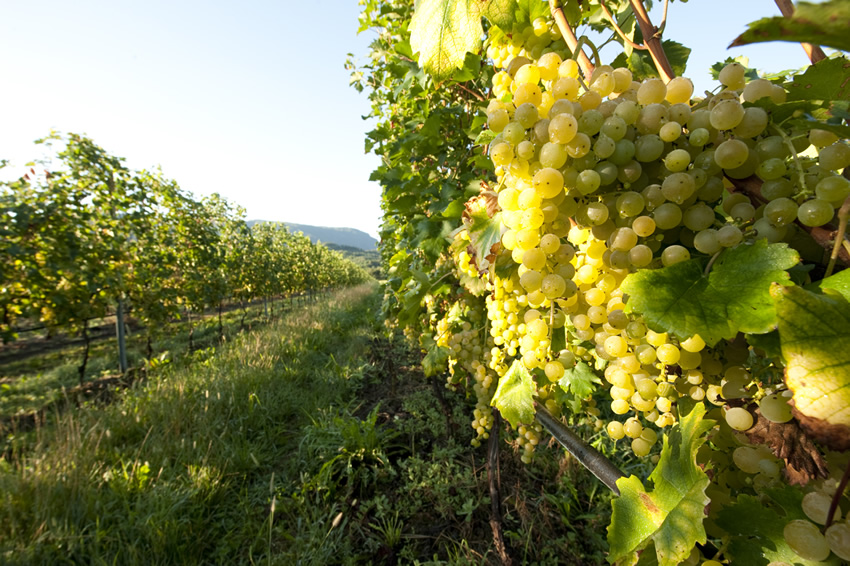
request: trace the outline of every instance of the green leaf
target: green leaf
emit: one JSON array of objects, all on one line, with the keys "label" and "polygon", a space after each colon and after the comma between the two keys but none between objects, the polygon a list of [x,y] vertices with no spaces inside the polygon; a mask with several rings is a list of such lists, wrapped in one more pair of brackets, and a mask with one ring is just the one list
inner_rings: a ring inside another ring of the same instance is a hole
[{"label": "green leaf", "polygon": [[488,0],[481,11],[481,15],[485,17],[493,24],[505,30],[510,30],[514,20],[514,15],[518,7],[517,0]]},{"label": "green leaf", "polygon": [[654,543],[659,566],[675,566],[687,558],[696,543],[705,543],[707,539],[704,527],[705,507],[710,500],[705,491],[710,482],[708,476],[696,463],[696,452],[705,441],[705,434],[714,427],[715,421],[704,418],[706,409],[700,402],[665,438],[658,465],[649,477],[655,487],[648,493],[639,478],[633,475],[616,481],[621,495],[612,502],[613,513],[607,536],[610,548],[609,562],[633,563],[637,561],[637,552]]},{"label": "green leaf", "polygon": [[595,390],[594,383],[602,385],[602,382],[593,370],[586,364],[582,362],[578,362],[574,367],[566,370],[563,376],[558,383],[561,388],[566,392],[572,392],[577,398],[584,399],[590,397]]},{"label": "green leaf", "polygon": [[481,131],[475,139],[473,144],[477,146],[489,144],[491,142],[497,137],[497,133],[489,129]]},{"label": "green leaf", "polygon": [[808,67],[804,73],[794,76],[790,83],[785,85],[789,101],[801,100],[805,101],[810,100],[825,101],[850,99],[850,61],[842,57],[826,59]]},{"label": "green leaf", "polygon": [[410,26],[410,43],[413,51],[419,53],[419,66],[438,80],[449,78],[455,70],[463,67],[467,52],[475,52],[480,45],[483,28],[481,22],[481,8],[476,4],[476,0],[418,0]]},{"label": "green leaf", "polygon": [[847,33],[850,28],[850,4],[845,0],[829,0],[817,4],[802,2],[797,3],[793,16],[789,18],[781,17],[763,18],[749,24],[749,29],[735,39],[728,47],[740,46],[753,43],[773,41],[806,42],[838,49],[846,51],[850,50],[850,34]]},{"label": "green leaf", "polygon": [[838,291],[826,289],[824,294],[816,294],[801,288],[775,285],[771,289],[779,322],[778,326],[783,357],[786,361],[786,383],[794,394],[793,398],[796,409],[806,416],[825,421],[830,424],[850,426],[850,304]]},{"label": "green leaf", "polygon": [[494,397],[490,404],[498,409],[503,417],[515,428],[521,423],[528,424],[533,423],[535,411],[533,404],[533,396],[535,388],[531,375],[520,360],[515,360],[506,374],[500,378]]},{"label": "green leaf", "polygon": [[[718,513],[717,524],[731,536],[728,548],[729,553],[735,564],[746,564],[750,566],[765,566],[771,562],[783,562],[803,566],[838,564],[836,559],[820,562],[809,561],[798,556],[786,543],[783,534],[783,530],[786,524],[795,518],[806,518],[780,514],[774,501],[767,503],[756,497],[741,493],[734,503],[724,508]],[[803,503],[801,490],[786,486],[785,490],[795,492],[799,497],[799,504]]]},{"label": "green leaf", "polygon": [[[635,50],[627,58],[624,54],[620,54],[614,61],[613,66],[623,66],[624,63],[632,72],[635,77],[641,79],[649,77],[659,77],[658,72],[648,51],[644,50]],[[687,62],[691,49],[686,47],[679,43],[671,40],[664,40],[662,44],[669,61],[674,72],[678,77],[684,74]]]},{"label": "green leaf", "polygon": [[698,333],[708,345],[712,346],[722,339],[733,339],[738,332],[757,334],[769,332],[776,325],[776,313],[769,295],[771,282],[787,282],[790,278],[786,271],[799,261],[798,253],[784,244],[769,244],[763,239],[751,244],[743,244],[723,252],[707,276],[703,272],[703,262],[697,258],[660,269],[639,271],[626,277],[621,287],[629,297],[626,310],[641,313],[652,330],[669,332],[683,340]]},{"label": "green leaf", "polygon": [[850,269],[846,269],[842,271],[824,279],[806,286],[804,288],[811,290],[816,290],[832,289],[838,292],[850,302]]}]

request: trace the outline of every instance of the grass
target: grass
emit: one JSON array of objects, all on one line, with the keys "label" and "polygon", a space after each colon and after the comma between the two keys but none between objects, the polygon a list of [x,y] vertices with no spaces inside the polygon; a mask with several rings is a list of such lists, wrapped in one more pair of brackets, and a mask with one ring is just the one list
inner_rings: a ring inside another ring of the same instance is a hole
[{"label": "grass", "polygon": [[[489,494],[484,449],[471,449],[470,402],[460,392],[444,391],[442,403],[418,368],[418,356],[401,338],[383,336],[376,318],[380,300],[376,288],[367,286],[334,294],[326,302],[300,308],[266,327],[237,335],[214,353],[200,353],[193,365],[166,364],[145,382],[125,390],[109,404],[87,405],[50,416],[47,423],[19,440],[0,462],[0,564],[119,564],[123,565],[210,564],[497,564],[489,521]],[[559,451],[540,448],[534,465],[524,466],[511,445],[503,444],[501,468],[503,528],[516,564],[604,564],[604,527],[609,519],[609,495]]]}]

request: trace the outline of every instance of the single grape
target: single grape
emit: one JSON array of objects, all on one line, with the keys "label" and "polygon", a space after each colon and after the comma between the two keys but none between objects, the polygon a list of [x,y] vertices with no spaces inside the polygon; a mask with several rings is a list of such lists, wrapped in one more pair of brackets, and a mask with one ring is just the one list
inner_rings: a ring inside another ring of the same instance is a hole
[{"label": "single grape", "polygon": [[830,202],[817,198],[802,203],[799,207],[797,213],[797,218],[803,225],[811,227],[821,226],[829,222],[832,218],[834,214],[834,208]]},{"label": "single grape", "polygon": [[723,67],[718,75],[718,79],[721,84],[731,89],[740,89],[744,87],[745,83],[745,76],[746,68],[738,62],[732,62]]},{"label": "single grape", "polygon": [[825,169],[833,171],[838,171],[850,166],[850,146],[842,142],[837,142],[821,149],[818,154],[818,163]]},{"label": "single grape", "polygon": [[736,139],[731,139],[721,143],[715,150],[714,155],[714,159],[718,166],[724,169],[733,169],[739,167],[745,163],[749,155],[749,149],[745,143]]},{"label": "single grape", "polygon": [[830,555],[830,549],[826,539],[814,524],[806,520],[798,519],[789,522],[783,529],[783,536],[790,547],[802,558],[815,561],[823,561]]},{"label": "single grape", "polygon": [[850,525],[846,522],[832,524],[826,531],[825,536],[830,550],[837,556],[843,560],[850,561]]},{"label": "single grape", "polygon": [[[832,500],[833,498],[821,492],[810,492],[803,497],[802,504],[803,511],[810,520],[817,524],[822,525],[826,524]],[[840,509],[837,507],[833,516],[833,521],[840,519]]]},{"label": "single grape", "polygon": [[743,106],[736,100],[722,100],[712,108],[710,112],[710,123],[712,127],[718,130],[729,130],[737,126],[743,120],[745,112]]},{"label": "single grape", "polygon": [[663,266],[668,267],[690,259],[690,254],[686,247],[678,245],[672,245],[664,249],[661,257]]},{"label": "single grape", "polygon": [[740,431],[745,431],[752,427],[753,423],[753,417],[747,410],[741,407],[732,407],[726,413],[725,418],[728,425],[735,430]]},{"label": "single grape", "polygon": [[778,227],[782,227],[791,223],[797,218],[798,206],[796,202],[788,198],[783,197],[771,201],[764,207],[763,215],[771,224]]}]

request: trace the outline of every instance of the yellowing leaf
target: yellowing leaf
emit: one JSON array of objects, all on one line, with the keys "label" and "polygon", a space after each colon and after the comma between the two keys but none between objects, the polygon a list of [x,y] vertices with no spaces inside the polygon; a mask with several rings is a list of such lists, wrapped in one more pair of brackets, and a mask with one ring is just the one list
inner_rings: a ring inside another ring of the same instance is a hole
[{"label": "yellowing leaf", "polygon": [[410,26],[411,36],[410,43],[413,51],[419,53],[419,66],[438,80],[444,79],[450,76],[454,70],[463,67],[466,53],[476,51],[479,47],[483,30],[481,22],[481,9],[477,5],[476,0],[418,0]]},{"label": "yellowing leaf", "polygon": [[637,552],[654,543],[659,566],[675,566],[687,558],[696,543],[705,543],[707,538],[703,523],[705,507],[710,501],[705,491],[711,480],[696,463],[696,452],[705,440],[705,434],[715,425],[713,420],[704,419],[705,409],[700,402],[665,438],[659,463],[649,478],[654,484],[652,491],[647,492],[639,478],[633,475],[617,481],[621,496],[612,502],[613,511],[608,533],[610,549],[609,561],[617,563],[634,564],[637,559]]},{"label": "yellowing leaf", "polygon": [[[786,362],[786,384],[794,392],[793,400],[797,411],[806,417],[822,422],[824,426],[841,427],[847,432],[842,436],[850,438],[850,303],[838,292],[826,288],[825,294],[817,294],[798,287],[789,287],[774,285],[770,291],[775,303],[779,321],[778,325],[782,354]],[[803,422],[808,431],[824,442],[823,436]]]}]

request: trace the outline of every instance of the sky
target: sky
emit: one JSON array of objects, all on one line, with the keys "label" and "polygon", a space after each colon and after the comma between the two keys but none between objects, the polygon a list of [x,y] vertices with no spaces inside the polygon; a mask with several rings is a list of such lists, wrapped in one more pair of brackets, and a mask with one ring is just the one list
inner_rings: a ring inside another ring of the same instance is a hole
[{"label": "sky", "polygon": [[[380,186],[368,180],[379,158],[364,153],[364,138],[371,125],[360,118],[370,112],[367,96],[349,87],[349,73],[344,67],[347,52],[362,64],[366,60],[371,31],[357,36],[359,6],[355,0],[314,0],[307,2],[260,0],[223,1],[219,0],[4,0],[0,6],[0,157],[19,167],[40,155],[32,142],[53,130],[86,134],[113,155],[124,157],[132,169],[162,168],[163,173],[199,198],[215,192],[246,209],[248,218],[324,226],[357,228],[377,237],[380,223]],[[799,45],[774,43],[725,51],[727,44],[757,18],[780,13],[771,0],[695,0],[671,3],[664,37],[682,42],[693,49],[687,73],[700,91],[712,88],[707,70],[711,64],[730,55],[750,54],[750,65],[769,72],[799,67],[809,63]],[[650,17],[658,24],[661,2],[656,2]],[[21,170],[12,167],[4,177]]]}]

